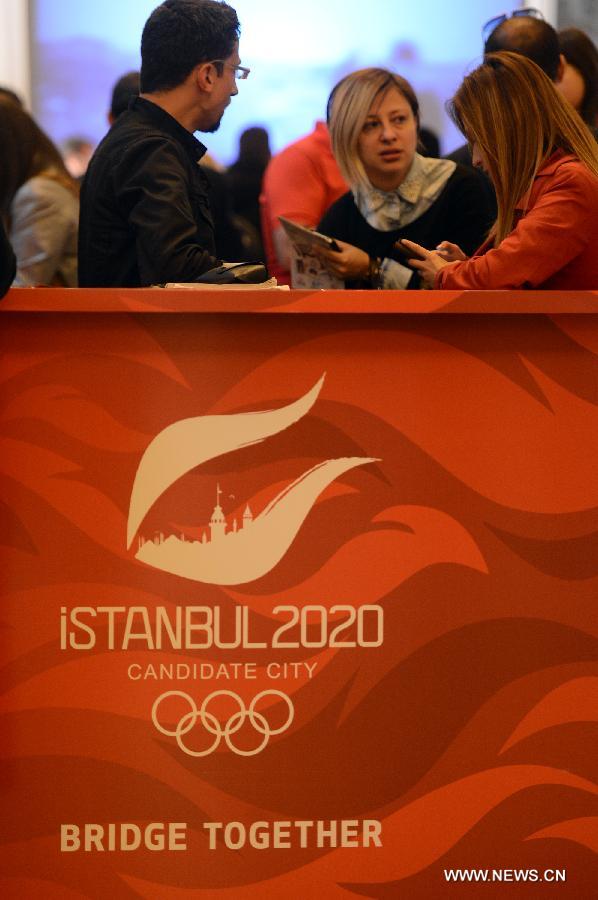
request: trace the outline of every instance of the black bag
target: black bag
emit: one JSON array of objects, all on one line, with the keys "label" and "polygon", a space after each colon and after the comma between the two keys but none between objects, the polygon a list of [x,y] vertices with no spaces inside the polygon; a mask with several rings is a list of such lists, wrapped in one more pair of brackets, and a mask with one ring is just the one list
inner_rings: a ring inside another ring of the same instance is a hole
[{"label": "black bag", "polygon": [[265,266],[261,263],[229,263],[209,270],[195,279],[197,283],[208,284],[232,284],[236,283],[247,284],[257,284],[262,283],[268,280],[268,274]]}]

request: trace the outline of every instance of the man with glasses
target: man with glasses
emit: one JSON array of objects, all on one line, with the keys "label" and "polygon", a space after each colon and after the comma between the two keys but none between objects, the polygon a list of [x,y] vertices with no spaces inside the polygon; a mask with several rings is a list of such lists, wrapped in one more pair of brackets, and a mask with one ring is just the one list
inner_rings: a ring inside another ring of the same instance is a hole
[{"label": "man with glasses", "polygon": [[214,0],[166,0],[150,16],[144,27],[141,43],[140,93],[118,119],[95,151],[82,186],[79,243],[79,282],[81,286],[142,286],[173,281],[190,282],[222,262],[215,257],[214,232],[206,177],[198,163],[207,150],[194,136],[194,131],[213,132],[218,128],[226,107],[237,93],[237,79],[246,79],[250,71],[241,65],[239,54],[239,23],[235,10],[225,3]]}]

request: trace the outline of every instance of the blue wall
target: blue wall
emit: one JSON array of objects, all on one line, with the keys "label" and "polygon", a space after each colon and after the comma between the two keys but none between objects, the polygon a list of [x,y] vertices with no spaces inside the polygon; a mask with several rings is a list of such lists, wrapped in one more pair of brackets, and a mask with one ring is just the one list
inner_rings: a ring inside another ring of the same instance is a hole
[{"label": "blue wall", "polygon": [[[239,83],[239,93],[228,108],[219,132],[205,137],[211,154],[226,165],[235,159],[239,133],[251,124],[269,127],[273,149],[278,150],[297,137],[310,131],[315,120],[323,117],[329,89],[347,72],[367,65],[389,66],[410,80],[418,93],[423,112],[422,121],[441,135],[444,153],[463,142],[444,113],[444,103],[457,87],[464,73],[479,62],[482,48],[481,26],[487,19],[504,11],[498,0],[418,0],[326,0],[300,0],[232,0],[242,25],[240,52],[243,63],[253,70],[248,80]],[[112,85],[123,72],[139,67],[139,43],[143,24],[156,3],[151,0],[107,0],[89,5],[77,0],[37,0],[33,4],[34,111],[45,129],[59,142],[74,135],[98,141],[107,129],[106,116]]]}]

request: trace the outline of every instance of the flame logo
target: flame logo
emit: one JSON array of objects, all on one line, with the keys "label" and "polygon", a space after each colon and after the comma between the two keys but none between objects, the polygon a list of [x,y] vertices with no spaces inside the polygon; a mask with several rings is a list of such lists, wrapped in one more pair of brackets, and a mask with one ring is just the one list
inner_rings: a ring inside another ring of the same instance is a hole
[{"label": "flame logo", "polygon": [[[318,497],[329,484],[351,469],[378,460],[366,457],[347,457],[323,461],[302,474],[276,496],[248,527],[207,543],[183,541],[172,535],[161,543],[145,542],[140,547],[135,557],[158,569],[200,582],[222,585],[236,585],[256,580],[273,569],[286,553]],[[127,544],[129,548],[145,515],[161,495],[181,477],[203,462],[262,441],[287,429],[306,415],[315,403],[324,382],[324,374],[309,392],[292,403],[279,409],[226,415],[210,415],[186,419],[173,423],[157,435],[144,452],[136,473],[131,496],[127,532]]]}]

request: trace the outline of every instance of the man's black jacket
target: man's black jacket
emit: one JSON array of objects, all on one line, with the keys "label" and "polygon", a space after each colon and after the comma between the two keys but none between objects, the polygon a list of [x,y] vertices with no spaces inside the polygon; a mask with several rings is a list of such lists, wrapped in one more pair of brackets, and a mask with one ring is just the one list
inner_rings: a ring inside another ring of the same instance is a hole
[{"label": "man's black jacket", "polygon": [[214,231],[209,204],[207,179],[198,162],[207,149],[172,117],[154,103],[137,96],[119,118],[95,151],[82,185],[79,233],[79,285],[85,287],[145,286],[175,281],[192,282],[199,275],[221,263],[215,256]]}]

